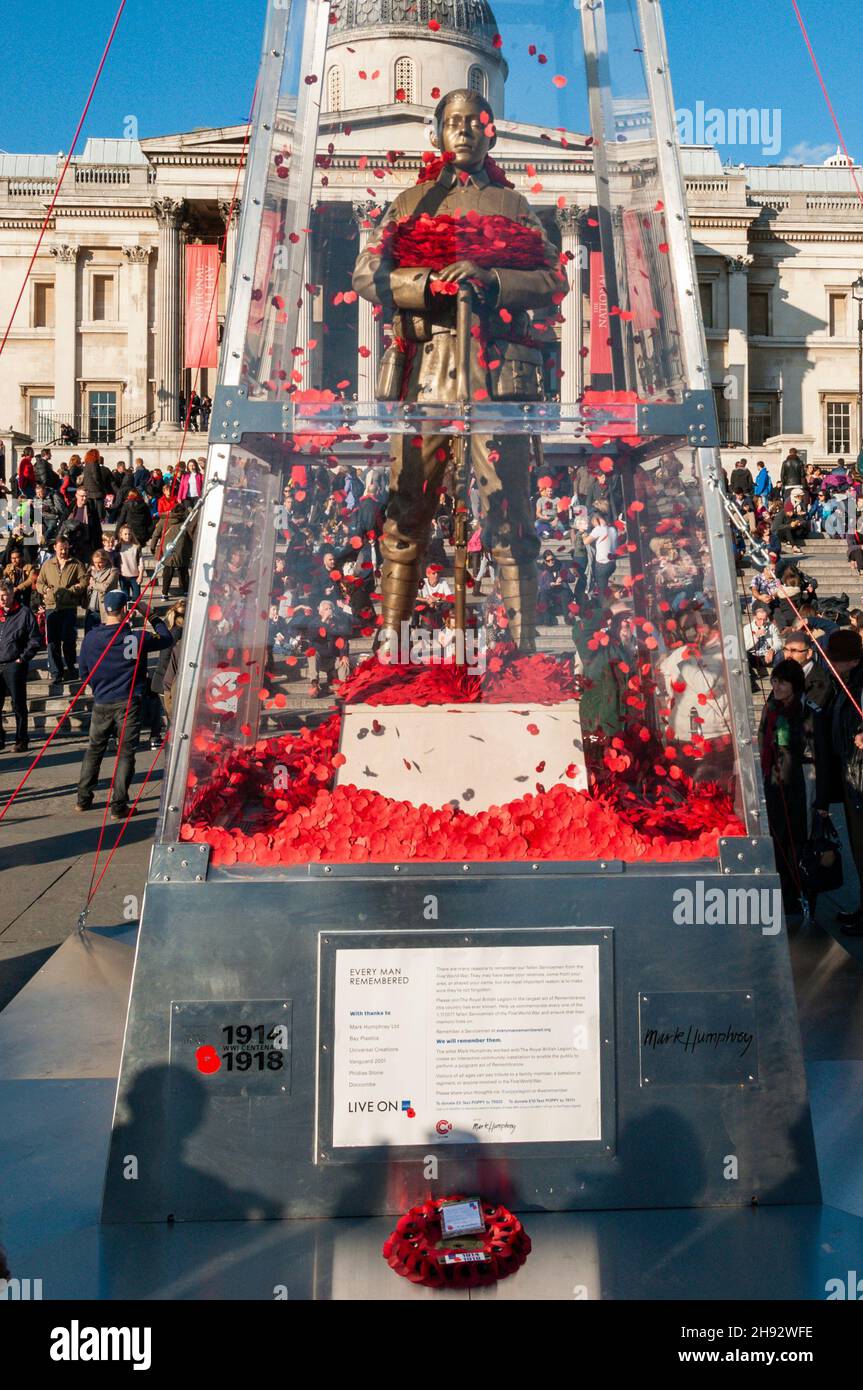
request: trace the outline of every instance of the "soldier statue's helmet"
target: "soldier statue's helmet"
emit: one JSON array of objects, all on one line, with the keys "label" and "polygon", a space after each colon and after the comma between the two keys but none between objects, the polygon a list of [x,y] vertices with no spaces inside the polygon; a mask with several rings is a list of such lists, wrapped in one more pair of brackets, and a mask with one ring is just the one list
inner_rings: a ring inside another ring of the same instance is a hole
[{"label": "soldier statue's helmet", "polygon": [[[455,99],[460,98],[466,99],[482,111],[487,112],[489,119],[488,124],[494,127],[494,112],[490,104],[480,93],[467,89],[454,89],[444,94],[435,108],[433,118],[433,128],[436,142],[439,146],[442,138],[442,126],[447,106]],[[490,148],[494,147],[497,138],[496,129],[490,140]]]}]

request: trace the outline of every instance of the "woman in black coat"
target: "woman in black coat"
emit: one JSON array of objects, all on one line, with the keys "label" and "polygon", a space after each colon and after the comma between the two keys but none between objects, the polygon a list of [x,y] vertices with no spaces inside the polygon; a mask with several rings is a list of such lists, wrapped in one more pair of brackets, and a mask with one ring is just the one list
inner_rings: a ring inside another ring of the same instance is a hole
[{"label": "woman in black coat", "polygon": [[143,546],[148,542],[153,530],[154,522],[148,505],[137,491],[133,489],[129,492],[117,519],[116,527],[117,531],[124,525],[128,525],[137,543]]},{"label": "woman in black coat", "polygon": [[800,911],[801,887],[799,860],[808,835],[809,780],[814,784],[817,739],[820,745],[819,711],[805,699],[805,678],[802,666],[793,660],[781,660],[771,671],[772,693],[765,705],[759,729],[759,744],[769,831],[773,841],[786,913]]}]

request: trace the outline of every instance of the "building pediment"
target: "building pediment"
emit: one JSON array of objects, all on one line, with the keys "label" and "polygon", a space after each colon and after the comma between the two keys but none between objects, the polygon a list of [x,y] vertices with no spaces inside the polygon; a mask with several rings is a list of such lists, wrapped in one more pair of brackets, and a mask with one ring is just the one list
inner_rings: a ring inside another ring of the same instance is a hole
[{"label": "building pediment", "polygon": [[247,140],[247,126],[242,124],[229,127],[202,128],[191,131],[151,137],[140,141],[141,148],[148,159],[158,162],[166,158],[175,159],[185,156],[191,158],[203,156],[228,157],[241,154]]}]

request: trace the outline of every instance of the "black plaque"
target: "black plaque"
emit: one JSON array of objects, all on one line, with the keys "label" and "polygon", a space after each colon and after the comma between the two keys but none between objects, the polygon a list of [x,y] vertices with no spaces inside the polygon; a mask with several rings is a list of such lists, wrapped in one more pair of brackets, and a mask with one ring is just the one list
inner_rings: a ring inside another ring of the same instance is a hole
[{"label": "black plaque", "polygon": [[755,995],[750,991],[691,991],[687,992],[643,992],[638,997],[639,1017],[640,1078],[642,1087],[670,1085],[752,1085],[758,1081],[757,1029]]},{"label": "black plaque", "polygon": [[170,1062],[172,1068],[190,1073],[217,1096],[236,1095],[254,1097],[288,1094],[291,1087],[292,1001],[283,999],[240,1001],[174,1001],[171,1006]]}]

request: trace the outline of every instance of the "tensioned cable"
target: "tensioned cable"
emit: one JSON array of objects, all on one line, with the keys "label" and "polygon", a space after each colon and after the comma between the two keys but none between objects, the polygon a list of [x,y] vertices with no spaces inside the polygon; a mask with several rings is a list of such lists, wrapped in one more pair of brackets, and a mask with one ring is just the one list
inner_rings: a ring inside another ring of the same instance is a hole
[{"label": "tensioned cable", "polygon": [[67,156],[38,236],[34,250],[26,271],[25,276],[0,345],[0,356],[5,348],[43,240],[50,221],[83,126],[116,34],[127,0],[121,0],[112,28],[69,149]]},{"label": "tensioned cable", "polygon": [[847,146],[826,85],[823,77],[798,4],[798,0],[790,0],[796,16],[828,109],[842,150],[859,200],[863,205],[863,193],[857,179],[854,164],[848,152]]}]

